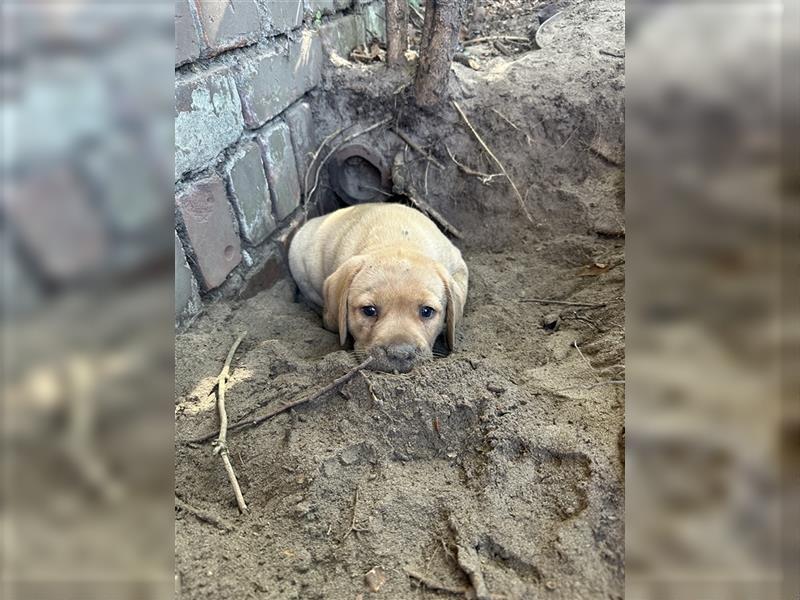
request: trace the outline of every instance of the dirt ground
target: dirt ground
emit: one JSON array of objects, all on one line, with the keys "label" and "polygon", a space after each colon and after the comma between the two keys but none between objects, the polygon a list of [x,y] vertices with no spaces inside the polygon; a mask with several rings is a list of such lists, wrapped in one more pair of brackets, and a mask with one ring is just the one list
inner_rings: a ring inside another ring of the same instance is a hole
[{"label": "dirt ground", "polygon": [[[227,404],[232,423],[321,388],[357,365],[351,351],[340,349],[336,335],[324,330],[317,315],[295,299],[294,285],[287,280],[249,299],[216,303],[176,340],[176,495],[194,509],[176,509],[176,578],[181,598],[430,598],[439,597],[598,599],[623,597],[624,389],[623,61],[617,55],[624,47],[624,4],[616,0],[567,4],[549,26],[547,46],[507,56],[495,51],[482,54],[480,71],[456,63],[450,92],[520,188],[534,223],[525,220],[509,184],[496,178],[487,184],[457,168],[449,154],[476,171],[496,172],[451,105],[426,115],[409,105],[408,72],[386,73],[383,64],[332,67],[313,103],[316,122],[327,124],[320,138],[344,124],[366,127],[388,116],[446,166],[443,170],[413,161],[413,185],[465,235],[458,244],[470,269],[469,297],[456,351],[403,375],[364,372],[329,396],[229,436],[230,453],[251,513],[239,516],[224,470],[208,444],[190,445],[183,441],[217,428],[212,387],[230,346],[240,332],[249,332],[234,359]],[[390,158],[404,146],[391,131],[384,128],[361,140]],[[505,2],[488,2],[485,35],[497,34]],[[535,298],[585,304],[589,306],[523,302]],[[323,185],[321,205],[331,205],[330,190]],[[427,579],[437,590],[408,575],[408,569]]]}]

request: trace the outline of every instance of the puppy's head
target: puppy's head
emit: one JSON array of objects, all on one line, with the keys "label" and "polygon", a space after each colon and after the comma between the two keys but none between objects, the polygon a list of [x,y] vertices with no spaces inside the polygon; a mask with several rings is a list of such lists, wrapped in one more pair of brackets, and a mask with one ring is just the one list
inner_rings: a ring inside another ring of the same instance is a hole
[{"label": "puppy's head", "polygon": [[456,325],[463,312],[464,296],[456,290],[453,280],[441,265],[420,254],[404,252],[386,255],[362,255],[351,258],[325,280],[324,287],[324,320],[327,328],[338,329],[341,345],[345,344],[348,332],[353,336],[356,354],[373,356],[372,369],[393,372],[409,372],[416,363],[432,358],[432,345],[445,327],[449,346],[453,349]]}]

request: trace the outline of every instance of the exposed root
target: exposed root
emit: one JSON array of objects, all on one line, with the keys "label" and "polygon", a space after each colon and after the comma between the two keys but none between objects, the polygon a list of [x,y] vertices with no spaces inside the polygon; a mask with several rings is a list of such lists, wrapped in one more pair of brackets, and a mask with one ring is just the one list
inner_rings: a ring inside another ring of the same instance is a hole
[{"label": "exposed root", "polygon": [[409,194],[408,198],[413,205],[420,210],[425,213],[445,229],[449,233],[458,239],[463,239],[463,235],[461,231],[448,222],[440,213],[426,202],[410,195]]},{"label": "exposed root", "polygon": [[454,155],[446,145],[445,147],[451,159],[465,174],[477,177],[484,185],[489,185],[494,177],[504,177],[504,173],[487,174],[473,169],[458,161]]},{"label": "exposed root", "polygon": [[521,209],[529,222],[534,223],[534,222],[526,206],[523,198],[518,188],[515,183],[511,178],[502,162],[497,158],[475,129],[457,102],[453,101],[453,104],[457,111],[471,131],[476,139],[497,165],[512,187],[514,191]]},{"label": "exposed root", "polygon": [[405,133],[401,130],[395,127],[390,130],[397,135],[400,139],[411,147],[416,152],[425,158],[429,162],[442,171],[445,167],[436,159],[415,142]]},{"label": "exposed root", "polygon": [[[334,147],[327,153],[319,164],[316,169],[314,180],[314,184],[312,188],[306,195],[306,200],[304,204],[304,218],[307,217],[308,208],[319,185],[320,174],[324,166],[334,153],[345,144],[356,138],[364,135],[384,125],[392,120],[390,116],[363,130],[345,137],[341,142]],[[343,130],[339,130],[333,137],[329,136],[332,139]]]}]

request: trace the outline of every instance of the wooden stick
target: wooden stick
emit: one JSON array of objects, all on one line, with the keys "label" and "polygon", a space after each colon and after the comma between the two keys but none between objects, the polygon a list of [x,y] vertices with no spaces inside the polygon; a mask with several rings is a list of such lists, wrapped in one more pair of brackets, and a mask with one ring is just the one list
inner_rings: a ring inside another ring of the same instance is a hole
[{"label": "wooden stick", "polygon": [[532,42],[529,38],[516,36],[504,36],[489,36],[473,38],[465,41],[461,44],[465,47],[488,42],[503,41],[532,44]]},{"label": "wooden stick", "polygon": [[571,306],[590,308],[602,308],[607,306],[607,303],[595,304],[583,303],[566,301],[538,298],[524,298],[517,301],[527,303],[532,303],[549,304]]},{"label": "wooden stick", "polygon": [[502,162],[498,159],[476,131],[463,111],[455,100],[452,103],[475,137],[476,139],[498,166],[503,174],[508,180],[512,187],[517,197],[519,205],[529,222],[534,223],[534,222],[526,206],[523,198],[516,185],[509,175]]},{"label": "wooden stick", "polygon": [[235,472],[228,456],[227,439],[228,421],[225,403],[226,384],[230,374],[230,367],[234,354],[246,335],[245,331],[234,342],[228,354],[218,380],[217,396],[218,400],[217,404],[220,420],[220,427],[219,434],[214,444],[214,454],[220,455],[235,495],[240,513],[246,513],[248,509],[243,497]]},{"label": "wooden stick", "polygon": [[444,592],[456,595],[466,595],[470,588],[449,586],[444,584],[439,583],[409,568],[404,568],[405,573],[410,577],[418,582],[423,586],[431,590]]},{"label": "wooden stick", "polygon": [[[299,405],[313,401],[321,397],[345,383],[353,377],[360,371],[365,368],[374,360],[373,357],[369,357],[357,366],[322,389],[307,397],[285,403],[273,408],[265,414],[256,419],[240,421],[230,426],[229,431],[236,431],[248,427],[255,427],[277,415]],[[190,440],[186,443],[202,443],[212,438],[215,434],[209,434]]]},{"label": "wooden stick", "polygon": [[400,129],[393,127],[391,130],[403,141],[428,161],[442,171],[445,167],[430,154],[425,152],[425,150],[415,142],[405,133]]},{"label": "wooden stick", "polygon": [[458,239],[463,239],[463,235],[461,231],[448,222],[440,213],[426,202],[408,194],[409,201],[417,208],[428,215],[454,237]]}]

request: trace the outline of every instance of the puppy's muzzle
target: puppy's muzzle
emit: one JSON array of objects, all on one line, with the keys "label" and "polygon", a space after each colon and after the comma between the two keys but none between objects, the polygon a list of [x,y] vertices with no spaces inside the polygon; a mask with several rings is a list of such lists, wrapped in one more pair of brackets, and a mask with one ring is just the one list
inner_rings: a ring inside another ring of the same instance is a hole
[{"label": "puppy's muzzle", "polygon": [[401,343],[382,346],[376,346],[370,349],[369,354],[376,359],[370,368],[381,371],[404,373],[411,371],[416,363],[423,361],[431,356],[430,350],[408,343]]}]

